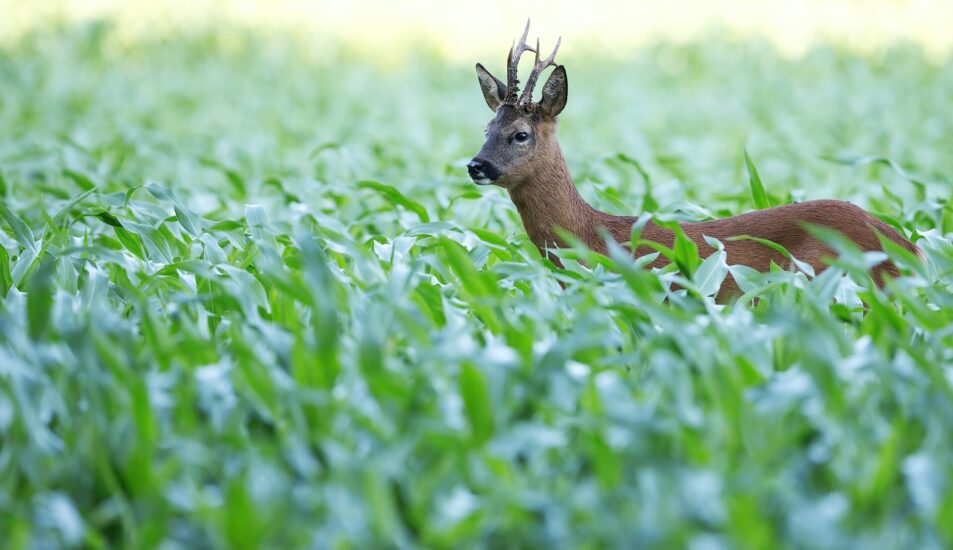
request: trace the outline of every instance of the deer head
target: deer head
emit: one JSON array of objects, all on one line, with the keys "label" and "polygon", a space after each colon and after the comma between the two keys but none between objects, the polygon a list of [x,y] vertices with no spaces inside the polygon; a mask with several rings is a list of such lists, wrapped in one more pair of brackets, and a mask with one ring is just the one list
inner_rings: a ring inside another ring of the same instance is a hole
[{"label": "deer head", "polygon": [[[532,179],[533,174],[547,171],[546,163],[561,157],[556,139],[557,117],[567,103],[568,84],[564,67],[553,62],[561,39],[547,58],[540,60],[539,40],[534,49],[526,43],[529,26],[528,22],[518,43],[511,47],[507,60],[507,81],[505,85],[478,63],[475,68],[486,103],[496,115],[486,127],[486,141],[478,153],[467,165],[471,180],[480,185],[495,184],[512,190]],[[517,71],[520,58],[525,51],[535,52],[535,63],[521,94],[518,89]],[[537,103],[532,100],[534,87],[542,71],[550,66],[556,66],[543,87],[541,100]]]}]

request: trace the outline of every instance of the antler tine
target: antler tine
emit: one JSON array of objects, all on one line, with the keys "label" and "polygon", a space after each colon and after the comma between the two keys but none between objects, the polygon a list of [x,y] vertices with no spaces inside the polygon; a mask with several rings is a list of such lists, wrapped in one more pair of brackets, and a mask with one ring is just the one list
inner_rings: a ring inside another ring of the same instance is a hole
[{"label": "antler tine", "polygon": [[561,37],[559,37],[555,46],[551,54],[541,62],[539,58],[539,43],[538,38],[534,67],[526,82],[526,85],[519,100],[519,105],[524,106],[532,102],[532,95],[535,84],[543,70],[552,65],[555,65],[554,60],[561,43]]},{"label": "antler tine", "polygon": [[507,62],[507,90],[506,101],[512,103],[516,102],[518,91],[517,87],[518,81],[518,68],[519,60],[522,54],[527,51],[531,51],[536,52],[538,59],[538,52],[528,45],[526,42],[530,25],[530,20],[528,19],[523,33],[518,44],[511,46]]}]

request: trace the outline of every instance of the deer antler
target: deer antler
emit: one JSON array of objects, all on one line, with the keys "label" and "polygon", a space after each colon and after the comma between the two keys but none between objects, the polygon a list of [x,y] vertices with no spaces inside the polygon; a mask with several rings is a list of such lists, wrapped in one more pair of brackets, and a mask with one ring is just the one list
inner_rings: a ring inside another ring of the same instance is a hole
[{"label": "deer antler", "polygon": [[536,53],[538,60],[538,51],[529,46],[526,41],[530,24],[529,18],[519,43],[511,47],[507,61],[507,93],[505,98],[505,102],[514,104],[517,102],[518,66],[521,55],[528,50]]},{"label": "deer antler", "polygon": [[561,36],[557,42],[551,54],[541,62],[540,57],[539,41],[537,38],[537,45],[535,51],[535,60],[534,67],[527,80],[525,89],[519,99],[518,106],[523,108],[532,103],[532,97],[533,89],[542,71],[551,65],[555,65],[554,60],[557,52],[561,43]]}]

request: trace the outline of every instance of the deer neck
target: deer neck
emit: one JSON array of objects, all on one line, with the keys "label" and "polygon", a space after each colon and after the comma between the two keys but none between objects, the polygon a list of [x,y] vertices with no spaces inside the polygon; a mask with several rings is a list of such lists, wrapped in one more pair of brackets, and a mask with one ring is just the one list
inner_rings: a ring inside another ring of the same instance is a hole
[{"label": "deer neck", "polygon": [[545,156],[533,170],[530,176],[521,184],[509,190],[510,196],[520,215],[526,231],[533,243],[541,250],[550,247],[562,247],[566,244],[558,235],[557,228],[564,230],[582,241],[592,250],[600,250],[605,247],[597,229],[608,215],[592,208],[578,193],[558,144],[556,144],[554,153]]}]

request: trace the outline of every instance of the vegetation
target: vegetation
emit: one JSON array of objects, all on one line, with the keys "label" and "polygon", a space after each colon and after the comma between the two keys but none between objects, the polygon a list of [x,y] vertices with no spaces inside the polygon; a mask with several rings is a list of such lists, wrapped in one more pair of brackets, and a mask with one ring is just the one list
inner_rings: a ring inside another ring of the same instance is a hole
[{"label": "vegetation", "polygon": [[[9,547],[473,547],[948,547],[953,544],[953,213],[949,191],[953,166],[953,66],[929,62],[914,48],[899,47],[872,58],[820,46],[800,59],[786,59],[759,42],[715,39],[691,46],[659,45],[616,60],[564,44],[571,96],[561,124],[561,141],[583,196],[606,211],[682,219],[718,217],[797,199],[839,198],[858,202],[917,242],[929,258],[925,266],[893,249],[889,252],[910,275],[878,291],[860,268],[873,258],[850,252],[816,279],[780,270],[763,275],[726,265],[722,254],[702,261],[689,246],[673,251],[685,272],[639,270],[622,253],[606,259],[581,250],[566,251],[563,271],[539,258],[504,191],[469,184],[463,165],[478,148],[489,117],[471,68],[417,50],[396,66],[376,66],[342,46],[326,47],[234,29],[124,41],[105,23],[39,32],[0,46],[0,539]],[[748,294],[736,304],[717,306],[710,297],[730,269]]]}]

